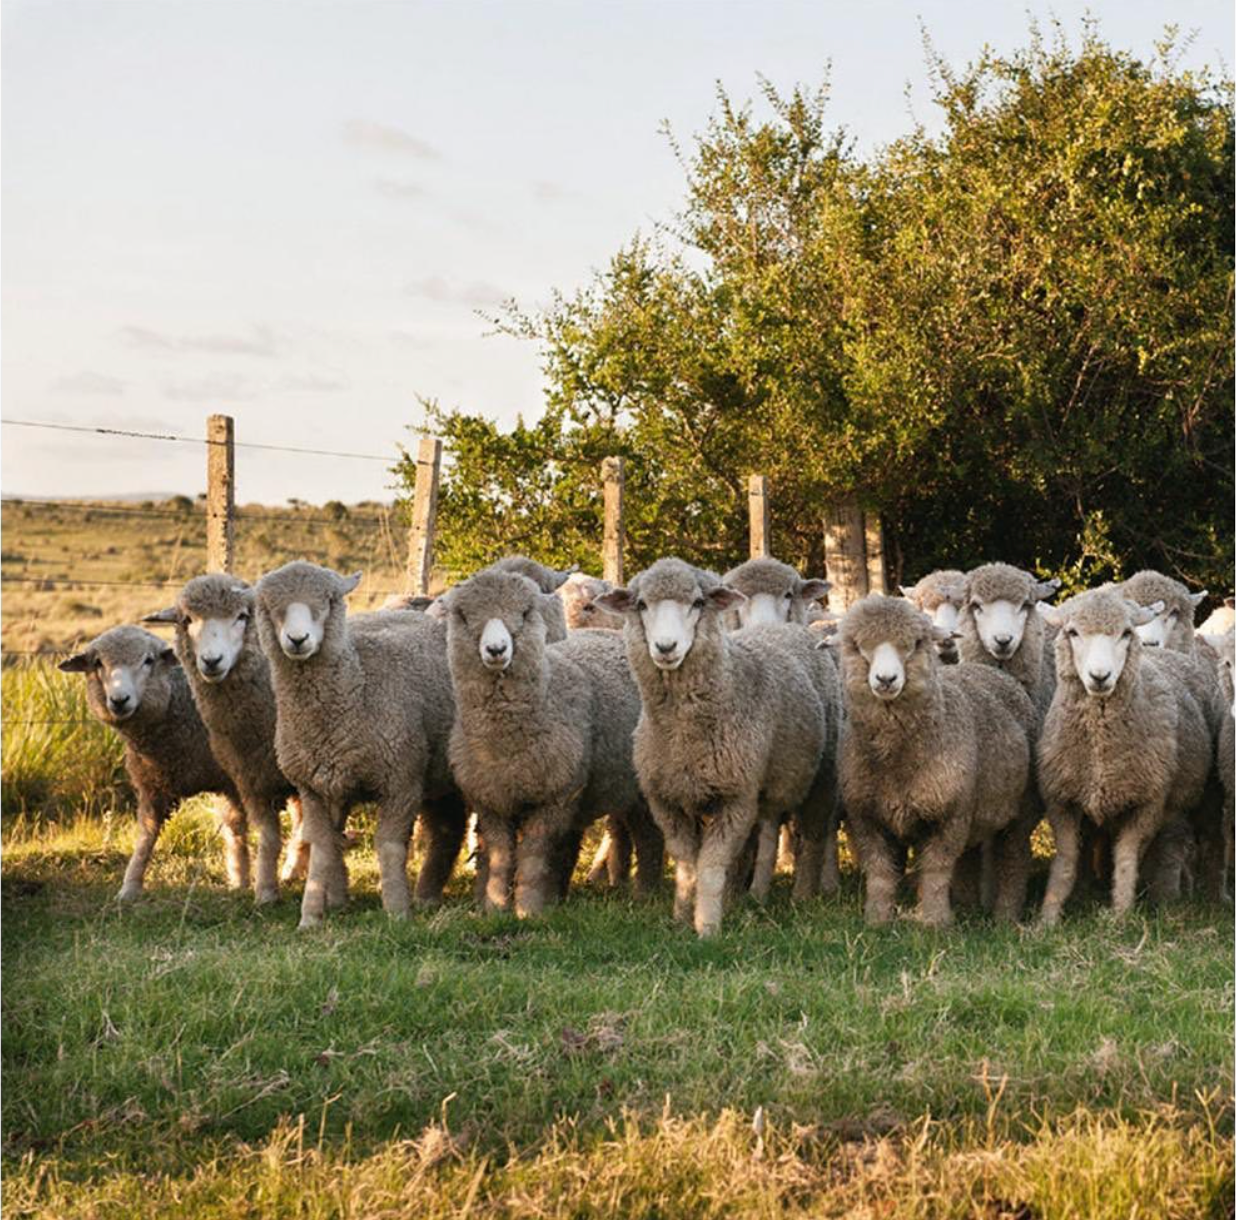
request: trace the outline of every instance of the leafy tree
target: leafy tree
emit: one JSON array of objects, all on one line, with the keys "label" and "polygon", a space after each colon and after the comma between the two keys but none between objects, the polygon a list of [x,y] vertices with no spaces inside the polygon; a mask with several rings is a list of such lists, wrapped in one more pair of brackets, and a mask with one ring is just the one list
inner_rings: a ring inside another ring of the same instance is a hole
[{"label": "leafy tree", "polygon": [[[1027,47],[1007,57],[989,51],[957,73],[927,47],[942,134],[917,129],[865,163],[825,121],[826,91],[797,89],[785,97],[763,81],[764,118],[719,91],[717,112],[687,152],[675,144],[687,180],[684,210],[652,240],[635,237],[590,284],[533,315],[513,307],[497,320],[500,329],[541,345],[547,394],[543,417],[505,433],[485,418],[427,403],[427,425],[443,436],[450,459],[440,502],[440,553],[449,569],[464,572],[510,548],[595,568],[601,523],[599,461],[610,453],[628,458],[628,549],[634,567],[669,552],[721,569],[745,554],[747,473],[771,476],[775,553],[818,571],[824,505],[850,493],[883,515],[897,577],[998,557],[1066,576],[1073,587],[1146,564],[1219,589],[1229,587],[1232,558],[1233,342],[1233,130],[1230,81],[1178,69],[1170,30],[1151,63],[1110,48],[1087,22],[1077,50],[1032,28]],[[416,467],[406,456],[399,469],[410,490]]]}]

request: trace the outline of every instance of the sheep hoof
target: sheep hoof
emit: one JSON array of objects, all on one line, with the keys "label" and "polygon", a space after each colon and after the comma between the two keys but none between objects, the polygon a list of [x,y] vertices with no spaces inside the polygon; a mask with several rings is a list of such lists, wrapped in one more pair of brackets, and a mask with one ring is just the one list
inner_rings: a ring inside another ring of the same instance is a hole
[{"label": "sheep hoof", "polygon": [[140,887],[123,886],[116,896],[117,903],[130,903],[134,902],[141,897],[142,891]]},{"label": "sheep hoof", "polygon": [[720,924],[712,922],[698,924],[696,929],[699,939],[711,939],[717,937],[720,932]]},{"label": "sheep hoof", "polygon": [[401,908],[391,908],[386,911],[388,919],[395,922],[404,922],[410,919],[410,907],[403,907]]},{"label": "sheep hoof", "polygon": [[302,913],[298,926],[298,930],[302,931],[316,928],[322,925],[323,921],[323,916],[319,914]]},{"label": "sheep hoof", "polygon": [[255,904],[259,906],[271,905],[278,901],[278,890],[274,888],[260,890],[256,893],[255,900]]}]

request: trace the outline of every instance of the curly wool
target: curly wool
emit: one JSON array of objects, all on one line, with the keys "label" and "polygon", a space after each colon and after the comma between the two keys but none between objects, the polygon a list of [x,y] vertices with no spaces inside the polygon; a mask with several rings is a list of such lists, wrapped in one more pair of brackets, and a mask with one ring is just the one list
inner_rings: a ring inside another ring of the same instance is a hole
[{"label": "curly wool", "polygon": [[[991,563],[979,567],[966,574],[964,590],[965,597],[959,624],[959,655],[963,663],[981,664],[996,668],[1014,678],[1029,695],[1037,710],[1041,721],[1050,705],[1055,686],[1055,666],[1049,643],[1049,630],[1042,616],[1036,610],[1041,583],[1031,574],[1005,563]],[[983,644],[975,623],[973,606],[975,602],[985,604],[1005,599],[1015,605],[1030,604],[1022,640],[1016,652],[1007,660],[994,657]]]},{"label": "curly wool", "polygon": [[[406,910],[406,849],[416,812],[425,805],[431,839],[429,855],[416,885],[419,902],[439,900],[464,830],[447,756],[454,702],[446,656],[445,624],[417,611],[383,611],[346,618],[343,579],[330,570],[298,560],[263,576],[257,587],[258,625],[277,703],[276,752],[281,771],[299,788],[305,808],[305,836],[313,848],[309,878],[324,876],[316,860],[320,847],[324,853],[323,867],[341,868],[335,831],[341,831],[351,805],[365,799],[379,802],[377,837],[384,906],[394,914]],[[288,658],[280,647],[276,620],[291,602],[303,602],[324,615],[324,633],[319,652],[304,661]],[[321,898],[314,884],[306,887],[303,922],[313,923],[321,916]]]},{"label": "curly wool", "polygon": [[[964,850],[1008,831],[1000,845],[997,910],[1004,918],[1017,918],[1024,898],[1030,831],[1033,825],[1031,750],[1036,718],[1031,700],[1013,679],[990,666],[942,665],[933,648],[931,620],[908,601],[876,594],[851,605],[841,623],[840,646],[847,717],[840,755],[840,780],[846,811],[859,845],[859,859],[868,878],[868,918],[879,923],[892,916],[893,869],[886,836],[919,847],[923,861],[919,916],[930,923],[946,923],[950,917],[948,890],[953,867]],[[905,685],[895,700],[879,700],[869,687],[867,656],[882,643],[891,643],[905,659]]]},{"label": "curly wool", "polygon": [[[777,819],[808,802],[821,808],[830,801],[828,744],[836,722],[830,719],[827,691],[835,688],[836,668],[816,645],[818,639],[799,624],[725,631],[720,612],[707,607],[696,625],[694,642],[678,669],[661,671],[652,661],[639,610],[628,609],[624,633],[628,659],[640,690],[642,708],[634,740],[634,760],[640,783],[679,868],[678,916],[684,917],[699,860],[695,916],[697,931],[712,935],[720,926],[720,891],[715,877],[705,877],[706,867],[724,869],[731,884],[737,860],[759,818]],[[723,586],[719,578],[676,559],[661,559],[633,580],[626,593],[632,605],[671,598],[689,606]],[[814,875],[819,876],[821,840],[813,845]],[[813,820],[824,826],[824,812]]]},{"label": "curly wool", "polygon": [[[1132,853],[1132,866],[1116,864],[1113,880],[1113,905],[1121,909],[1131,903],[1138,856],[1168,822],[1194,808],[1201,800],[1213,754],[1202,710],[1188,689],[1189,660],[1178,653],[1144,649],[1133,628],[1135,606],[1117,590],[1108,588],[1081,594],[1056,609],[1062,626],[1055,643],[1056,689],[1037,748],[1039,782],[1058,844],[1043,915],[1047,923],[1057,919],[1073,885],[1080,818],[1112,832],[1115,852]],[[1129,630],[1127,658],[1114,688],[1106,698],[1090,697],[1077,673],[1069,634],[1073,631],[1117,637]]]},{"label": "curly wool", "polygon": [[[547,643],[548,618],[556,597],[540,592],[532,581],[516,572],[487,569],[454,588],[447,597],[449,663],[456,696],[456,715],[450,743],[450,761],[464,797],[477,812],[489,859],[488,900],[492,906],[506,907],[514,870],[516,908],[522,914],[537,913],[552,896],[551,887],[564,892],[583,828],[600,815],[609,814],[641,829],[649,823],[632,762],[631,736],[639,714],[639,697],[626,664],[622,639],[613,631],[575,631],[564,641]],[[480,631],[493,619],[501,619],[511,638],[511,660],[504,670],[487,669],[480,658]],[[659,845],[653,846],[654,861],[641,859],[641,873],[657,872]]]}]

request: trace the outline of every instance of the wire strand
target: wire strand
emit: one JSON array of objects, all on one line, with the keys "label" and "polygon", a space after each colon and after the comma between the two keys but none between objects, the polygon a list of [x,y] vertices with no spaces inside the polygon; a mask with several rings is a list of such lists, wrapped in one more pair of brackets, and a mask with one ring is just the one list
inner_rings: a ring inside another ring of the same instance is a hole
[{"label": "wire strand", "polygon": [[[147,508],[95,502],[56,500],[31,500],[18,497],[3,497],[0,504],[34,509],[51,508],[129,516],[186,521],[195,520],[204,523],[208,520],[207,514],[195,508],[185,511],[171,509]],[[233,520],[297,525],[322,524],[338,526],[350,523],[380,525],[388,524],[391,517],[345,515],[342,519],[319,514],[307,516],[296,515],[294,510],[287,514],[262,514],[246,512],[242,509],[235,512]],[[390,516],[394,516],[398,509],[392,505]]]},{"label": "wire strand", "polygon": [[[170,442],[215,445],[228,445],[227,441],[165,433],[157,433],[96,426],[76,425],[5,418],[0,423],[9,426],[154,440]],[[362,460],[380,461],[389,465],[396,465],[404,458],[354,452],[329,450],[232,440],[233,447],[305,455],[326,456]]]}]

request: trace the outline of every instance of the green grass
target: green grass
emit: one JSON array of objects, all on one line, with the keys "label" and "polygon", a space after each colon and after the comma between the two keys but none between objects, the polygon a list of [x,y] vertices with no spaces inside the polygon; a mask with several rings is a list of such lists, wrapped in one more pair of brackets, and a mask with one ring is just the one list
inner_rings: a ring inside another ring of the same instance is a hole
[{"label": "green grass", "polygon": [[[668,898],[645,905],[581,891],[547,918],[527,925],[474,912],[461,875],[444,909],[392,925],[379,910],[369,849],[353,852],[354,904],[319,933],[298,935],[296,895],[266,913],[222,889],[221,855],[203,802],[174,819],[149,871],[149,896],[131,910],[112,904],[131,832],[114,819],[16,825],[6,837],[2,898],[5,971],[2,1110],[5,1215],[760,1215],[999,1216],[1097,1215],[1227,1215],[1231,1197],[1232,925],[1230,913],[1191,905],[1118,923],[1083,909],[1052,934],[996,928],[976,917],[943,934],[905,924],[877,932],[863,927],[853,881],[839,900],[793,908],[781,883],[768,910],[740,907],[719,942],[701,943],[669,921]],[[751,1128],[757,1109],[765,1116],[762,1142]]]}]

